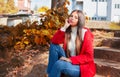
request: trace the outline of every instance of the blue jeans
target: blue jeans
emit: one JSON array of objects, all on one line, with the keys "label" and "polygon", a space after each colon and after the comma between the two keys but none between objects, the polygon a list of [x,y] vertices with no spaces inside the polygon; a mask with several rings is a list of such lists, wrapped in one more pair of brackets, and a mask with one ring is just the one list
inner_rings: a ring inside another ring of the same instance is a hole
[{"label": "blue jeans", "polygon": [[47,69],[48,77],[60,77],[61,76],[61,72],[62,73],[69,76],[70,77],[80,77],[80,66],[78,65],[74,65],[69,62],[63,61],[64,60],[59,60],[59,58],[63,56],[66,57],[65,53],[63,49],[63,48],[58,45],[54,44],[50,44],[49,55],[49,61]]}]

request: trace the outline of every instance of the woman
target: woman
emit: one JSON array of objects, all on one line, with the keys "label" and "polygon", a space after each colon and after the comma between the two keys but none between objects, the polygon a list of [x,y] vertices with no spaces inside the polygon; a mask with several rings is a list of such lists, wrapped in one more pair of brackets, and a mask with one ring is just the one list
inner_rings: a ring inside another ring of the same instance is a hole
[{"label": "woman", "polygon": [[70,16],[67,20],[66,18],[65,25],[63,27],[56,32],[51,40],[49,56],[49,61],[47,70],[48,76],[49,77],[60,77],[62,73],[63,74],[67,75],[69,77],[93,77],[95,74],[94,54],[93,49],[93,44],[92,46],[93,40],[93,36],[89,29],[82,26],[86,25],[85,24],[85,17],[82,11],[78,10],[74,10],[70,15]]}]

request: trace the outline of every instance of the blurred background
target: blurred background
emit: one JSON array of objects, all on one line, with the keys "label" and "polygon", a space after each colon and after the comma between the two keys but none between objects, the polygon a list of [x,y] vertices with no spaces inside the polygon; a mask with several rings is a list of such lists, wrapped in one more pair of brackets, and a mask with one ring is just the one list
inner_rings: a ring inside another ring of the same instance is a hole
[{"label": "blurred background", "polygon": [[[67,0],[71,3],[68,5],[67,5],[69,12],[68,10],[69,14],[72,10],[77,9],[82,10],[85,14],[88,19],[88,20],[99,21],[106,21],[115,22],[119,23],[120,21],[120,0]],[[31,21],[37,19],[35,20],[39,20],[39,17],[37,17],[41,14],[44,14],[48,9],[52,9],[56,4],[57,6],[57,1],[60,1],[58,0],[0,0],[0,7],[3,7],[1,8],[0,9],[0,21],[2,17],[3,18],[7,17],[8,19],[8,21],[10,21],[9,19],[11,15],[15,16],[16,18],[15,14],[16,15],[24,14],[26,18],[26,15],[30,16],[31,14],[32,18]],[[5,20],[3,23],[1,20],[0,24],[7,25],[11,25],[10,23],[8,24],[5,23]],[[26,19],[22,20],[23,22],[27,19],[25,18]],[[5,19],[6,21],[7,23],[7,19]],[[17,20],[16,23],[18,23]],[[19,21],[20,23],[20,20]]]}]

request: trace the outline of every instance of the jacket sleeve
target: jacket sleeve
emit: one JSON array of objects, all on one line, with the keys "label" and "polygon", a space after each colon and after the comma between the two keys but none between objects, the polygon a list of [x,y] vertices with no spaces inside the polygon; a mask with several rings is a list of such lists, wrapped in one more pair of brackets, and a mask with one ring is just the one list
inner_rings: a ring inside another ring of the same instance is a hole
[{"label": "jacket sleeve", "polygon": [[84,64],[85,64],[94,60],[93,57],[93,53],[94,55],[93,50],[93,36],[91,32],[89,31],[88,30],[85,34],[84,40],[80,54],[77,56],[70,57],[70,58],[72,62],[72,64],[81,64],[79,65]]},{"label": "jacket sleeve", "polygon": [[53,36],[51,40],[52,43],[55,44],[63,44],[64,43],[65,33],[64,31],[58,30]]}]

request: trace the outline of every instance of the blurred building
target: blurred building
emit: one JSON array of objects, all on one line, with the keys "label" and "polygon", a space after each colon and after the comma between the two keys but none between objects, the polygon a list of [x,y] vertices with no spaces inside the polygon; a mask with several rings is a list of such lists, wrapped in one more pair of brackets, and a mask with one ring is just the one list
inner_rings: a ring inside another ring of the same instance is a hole
[{"label": "blurred building", "polygon": [[31,7],[30,9],[31,5],[31,0],[16,0],[15,6],[19,9],[19,13],[30,13],[31,11]]},{"label": "blurred building", "polygon": [[91,21],[92,20],[96,20],[109,21],[120,22],[120,0],[69,0],[70,2],[70,7],[69,5],[70,12],[75,9],[78,9],[84,11]]}]

